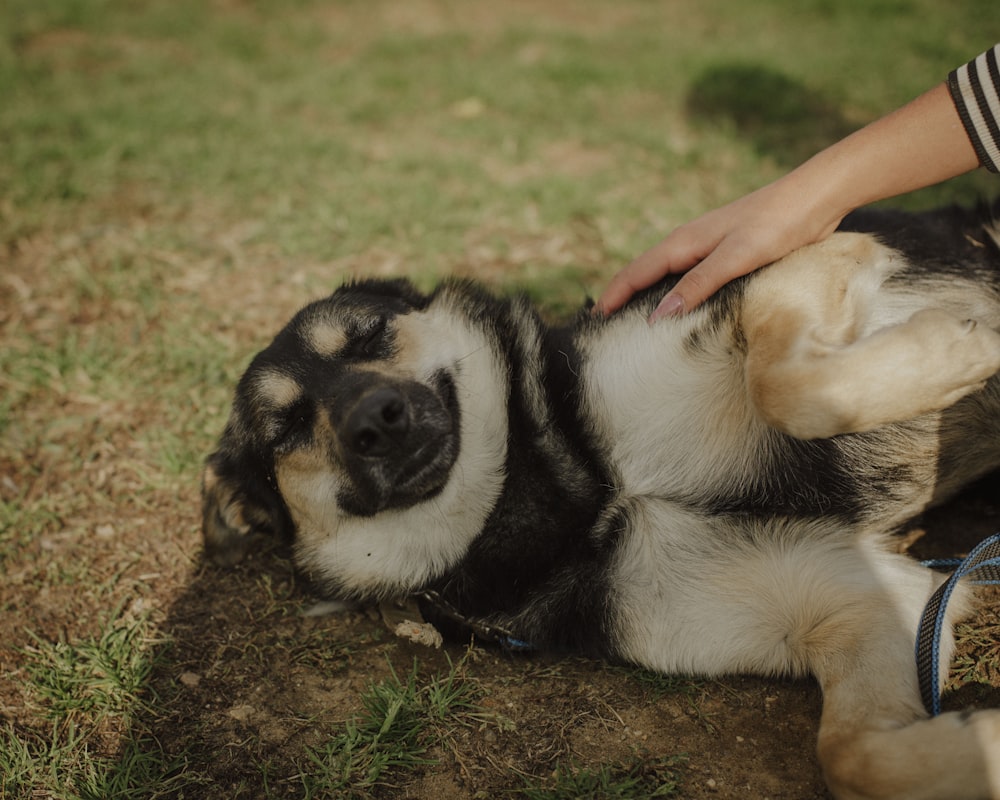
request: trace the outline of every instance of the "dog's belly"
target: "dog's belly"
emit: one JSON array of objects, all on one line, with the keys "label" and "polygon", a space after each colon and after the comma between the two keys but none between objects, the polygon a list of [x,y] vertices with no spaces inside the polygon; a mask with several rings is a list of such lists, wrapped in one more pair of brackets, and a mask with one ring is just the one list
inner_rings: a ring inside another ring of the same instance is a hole
[{"label": "dog's belly", "polygon": [[582,407],[589,428],[608,457],[616,489],[624,496],[674,499],[731,509],[751,506],[777,514],[840,515],[859,521],[878,534],[894,529],[931,505],[945,501],[964,486],[1000,464],[1000,377],[950,408],[864,432],[804,443],[770,427],[757,414],[747,390],[744,358],[736,337],[726,326],[712,326],[697,311],[678,321],[666,320],[652,327],[627,319],[611,320],[600,337],[583,338]]},{"label": "dog's belly", "polygon": [[[767,441],[773,434],[755,415],[747,393],[741,356],[732,345],[730,331],[703,330],[707,319],[696,311],[681,320],[669,320],[652,327],[629,318],[630,311],[610,321],[600,336],[581,342],[586,357],[581,377],[584,415],[614,468],[620,488],[631,495],[679,496],[702,493],[710,485],[739,483],[759,470],[761,454],[767,451]],[[702,337],[702,345],[694,354],[686,340],[695,335]]]},{"label": "dog's belly", "polygon": [[634,524],[616,563],[616,616],[622,657],[646,667],[664,672],[715,675],[738,673],[803,675],[816,670],[813,653],[851,648],[846,638],[876,608],[886,609],[895,635],[912,640],[920,610],[935,587],[935,574],[884,547],[882,541],[831,521],[714,519],[685,511],[669,503],[644,501],[633,505]]}]

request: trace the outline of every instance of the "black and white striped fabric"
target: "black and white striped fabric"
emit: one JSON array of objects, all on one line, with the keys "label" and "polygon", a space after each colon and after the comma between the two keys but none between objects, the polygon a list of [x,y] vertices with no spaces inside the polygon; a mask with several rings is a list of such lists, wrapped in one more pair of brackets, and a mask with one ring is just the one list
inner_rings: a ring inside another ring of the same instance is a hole
[{"label": "black and white striped fabric", "polygon": [[982,166],[991,171],[1000,173],[1000,68],[997,63],[1000,58],[1000,43],[968,63],[950,73],[948,83],[951,95]]}]

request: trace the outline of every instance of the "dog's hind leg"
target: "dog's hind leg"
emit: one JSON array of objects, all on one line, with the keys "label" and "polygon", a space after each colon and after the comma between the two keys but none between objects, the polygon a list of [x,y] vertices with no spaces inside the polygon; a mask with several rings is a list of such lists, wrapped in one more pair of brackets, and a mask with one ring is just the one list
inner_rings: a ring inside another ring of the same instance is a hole
[{"label": "dog's hind leg", "polygon": [[[879,798],[905,800],[983,798],[1000,799],[1000,710],[951,712],[929,719],[919,699],[914,655],[915,623],[913,612],[925,595],[926,577],[915,571],[921,568],[892,556],[876,567],[881,588],[856,597],[814,631],[815,645],[808,659],[825,695],[819,735],[818,754],[828,782],[837,799]],[[942,661],[946,665],[952,650],[950,638],[943,646]]]},{"label": "dog's hind leg", "polygon": [[747,346],[747,382],[756,410],[768,424],[800,438],[817,438],[862,431],[944,409],[983,386],[1000,368],[1000,335],[989,327],[932,306],[933,296],[910,302],[910,310],[898,309],[896,322],[888,320],[872,331],[873,307],[889,302],[879,287],[900,257],[864,236],[842,234],[813,247],[801,250],[775,266],[750,288],[744,318]]},{"label": "dog's hind leg", "polygon": [[839,800],[883,799],[914,800],[995,800],[1000,797],[1000,709],[967,712],[950,712],[901,727],[865,728],[828,722],[825,714],[820,733],[819,756],[829,786]]},{"label": "dog's hind leg", "polygon": [[[837,798],[890,798],[894,800],[1000,798],[1000,710],[928,718],[920,694],[914,646],[922,610],[945,577],[890,549],[881,537],[850,533],[831,520],[772,519],[765,521],[697,518],[670,504],[646,503],[642,521],[652,527],[670,531],[670,520],[687,532],[681,537],[632,535],[619,560],[617,637],[622,658],[663,672],[716,676],[737,673],[815,675],[825,696],[818,743],[820,762]],[[950,597],[940,651],[940,674],[945,677],[954,647],[951,626],[971,611],[970,590],[960,583]]]},{"label": "dog's hind leg", "polygon": [[880,425],[947,408],[985,385],[985,381],[1000,368],[1000,335],[972,321],[960,320],[943,311],[930,309],[919,312],[908,320],[840,348],[813,341],[787,359],[759,367],[750,376],[751,392],[759,412],[770,425],[800,438],[818,438],[873,429]]}]

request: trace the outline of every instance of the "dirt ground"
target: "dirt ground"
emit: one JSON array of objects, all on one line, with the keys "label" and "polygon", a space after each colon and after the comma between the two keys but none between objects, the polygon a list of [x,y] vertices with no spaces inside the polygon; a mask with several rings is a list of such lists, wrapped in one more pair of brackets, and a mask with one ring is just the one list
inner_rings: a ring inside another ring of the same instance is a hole
[{"label": "dirt ground", "polygon": [[[438,763],[393,777],[393,786],[374,791],[377,797],[479,798],[517,795],[526,782],[544,783],[561,764],[588,768],[645,758],[675,758],[681,798],[828,798],[813,752],[822,697],[813,682],[735,677],[723,681],[659,680],[640,672],[572,657],[537,654],[511,655],[458,642],[436,651],[395,639],[372,609],[315,617],[303,613],[315,603],[280,553],[261,553],[234,571],[221,571],[202,563],[197,477],[192,468],[173,476],[156,473],[148,431],[159,426],[155,398],[100,398],[83,377],[70,373],[54,381],[45,401],[26,406],[8,432],[0,463],[0,497],[44,512],[22,536],[17,557],[6,560],[0,592],[0,722],[22,735],[46,738],[51,727],[29,678],[34,642],[75,642],[98,633],[109,618],[149,618],[151,634],[146,645],[155,665],[126,724],[106,722],[90,733],[89,747],[113,757],[129,744],[160,747],[207,787],[162,792],[161,797],[302,798],[301,773],[309,768],[308,748],[320,748],[361,710],[360,695],[371,683],[416,669],[424,680],[464,660],[463,673],[476,684],[484,714],[475,724],[456,725],[429,756]],[[1000,474],[993,474],[955,501],[913,523],[924,532],[911,549],[919,558],[960,554],[1000,527]],[[956,662],[966,685],[946,697],[948,707],[1000,706],[1000,604],[996,593],[960,636],[963,650]],[[36,289],[17,296],[17,281],[8,278],[3,333],[13,343],[25,325],[42,341],[54,315],[80,325],[131,325],[128,307],[103,308],[100,296],[68,310],[57,293]],[[231,327],[221,315],[204,323],[237,339],[250,339],[296,305],[302,288],[276,274],[255,289],[271,301],[266,320],[257,319],[266,304],[254,295]],[[200,394],[184,415],[196,421],[220,417],[220,410],[204,408]],[[26,285],[33,259],[23,250],[17,261]],[[193,269],[175,280],[194,283]]]},{"label": "dirt ground", "polygon": [[[683,756],[681,796],[693,798],[828,798],[813,752],[821,702],[818,686],[809,681],[766,680],[738,677],[719,682],[681,681],[672,692],[632,671],[582,659],[537,655],[515,655],[481,649],[467,668],[484,690],[483,705],[504,720],[459,731],[452,751],[437,754],[441,764],[384,797],[493,797],[522,785],[521,775],[544,776],[567,758],[585,764],[628,760],[634,753]],[[446,653],[454,663],[463,657],[465,646],[453,643],[440,652],[392,639],[373,610],[313,618],[290,612],[286,600],[308,604],[285,562],[274,556],[260,559],[231,574],[198,567],[189,582],[178,586],[162,629],[173,643],[153,685],[158,695],[167,698],[151,728],[165,741],[197,728],[215,780],[241,797],[249,760],[283,763],[308,743],[316,745],[318,723],[342,720],[357,710],[357,695],[370,681],[387,676],[389,663],[403,675],[417,658],[428,675],[448,669]],[[928,534],[913,547],[922,556],[933,557],[963,551],[1000,526],[1000,476],[993,476],[947,508],[935,511],[920,522]],[[948,707],[1000,704],[1000,682],[991,687],[974,684],[947,696]],[[983,609],[980,625],[996,626],[1000,618],[996,602]]]},{"label": "dirt ground", "polygon": [[[436,651],[395,639],[372,609],[315,617],[304,613],[314,602],[280,553],[261,553],[234,571],[218,570],[202,563],[197,477],[189,472],[150,480],[150,443],[140,432],[158,425],[153,401],[106,400],[71,385],[42,404],[24,409],[20,426],[11,427],[0,467],[0,494],[27,506],[50,497],[36,536],[25,534],[18,558],[7,561],[0,591],[0,719],[19,733],[45,737],[48,723],[28,679],[32,642],[73,642],[99,631],[110,616],[148,617],[153,633],[146,644],[156,664],[126,727],[108,723],[92,734],[92,746],[114,756],[130,742],[155,743],[211,788],[162,793],[164,797],[266,798],[303,796],[300,773],[309,767],[307,749],[320,747],[361,709],[359,695],[373,682],[417,668],[422,680],[466,659],[462,670],[479,689],[478,701],[486,713],[476,724],[457,725],[430,756],[437,764],[399,775],[375,797],[468,798],[515,796],[527,781],[544,782],[559,765],[595,766],[644,758],[675,758],[681,798],[828,798],[813,752],[822,698],[814,682],[736,677],[722,681],[682,680],[666,683],[643,673],[577,658],[540,654],[508,654],[459,642]],[[1000,527],[1000,475],[992,475],[954,502],[913,523],[926,532],[911,548],[920,558],[960,554]],[[967,685],[945,698],[949,707],[1000,705],[999,603],[995,592],[966,632],[959,660]],[[44,338],[49,311],[86,323],[109,318],[99,297],[68,314],[56,294],[22,301],[3,321],[10,342],[21,324]],[[268,294],[272,308],[296,305],[297,293],[260,283],[259,292]],[[262,322],[250,310],[227,332],[238,339],[253,335]],[[191,418],[219,417],[219,409],[190,408]],[[119,305],[114,311],[128,327],[128,311]],[[17,264],[29,271],[32,261],[22,252]],[[226,329],[218,317],[205,324]]]}]

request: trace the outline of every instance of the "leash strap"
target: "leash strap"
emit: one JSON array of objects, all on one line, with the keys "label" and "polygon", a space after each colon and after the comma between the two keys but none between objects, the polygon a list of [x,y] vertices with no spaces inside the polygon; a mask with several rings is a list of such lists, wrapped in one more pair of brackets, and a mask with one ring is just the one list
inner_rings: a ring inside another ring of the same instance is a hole
[{"label": "leash strap", "polygon": [[464,627],[482,640],[492,642],[509,651],[515,652],[528,651],[534,649],[531,644],[519,639],[509,630],[497,624],[491,624],[481,620],[469,617],[461,613],[441,597],[439,593],[431,590],[418,593],[417,598],[425,602],[440,614]]},{"label": "leash strap", "polygon": [[954,568],[954,572],[935,592],[927,603],[922,616],[916,642],[916,659],[921,696],[924,705],[931,717],[940,714],[940,640],[944,624],[945,614],[950,597],[959,580],[968,576],[973,584],[1000,585],[1000,531],[978,544],[964,559],[942,560],[924,562],[924,566]]}]

